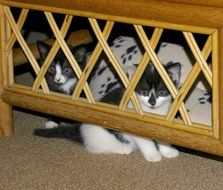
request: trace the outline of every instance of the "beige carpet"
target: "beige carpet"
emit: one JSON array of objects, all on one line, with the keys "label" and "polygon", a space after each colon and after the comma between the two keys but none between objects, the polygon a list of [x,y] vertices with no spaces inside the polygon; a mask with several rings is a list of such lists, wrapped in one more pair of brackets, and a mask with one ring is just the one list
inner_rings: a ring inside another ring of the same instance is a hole
[{"label": "beige carpet", "polygon": [[168,190],[223,190],[223,165],[222,158],[196,152],[185,149],[177,159],[164,159],[158,163],[150,163],[144,160],[138,151],[128,156],[114,155],[96,155],[86,152],[81,146],[68,141],[57,139],[48,139],[37,137],[32,135],[33,129],[43,127],[46,118],[28,113],[19,111],[15,111],[14,117],[15,119],[15,134],[9,138],[0,138],[0,190],[53,190],[100,189],[129,189]]},{"label": "beige carpet", "polygon": [[[164,159],[160,162],[156,163],[150,163],[144,160],[140,153],[136,152],[127,156],[119,155],[97,155],[86,152],[81,146],[69,141],[58,139],[48,139],[37,137],[32,135],[34,129],[43,127],[46,119],[39,114],[35,114],[28,111],[14,111],[15,134],[11,137],[7,138],[0,138],[0,190],[92,190],[126,190],[195,190],[223,190],[223,158],[218,157],[186,149],[181,149],[180,157],[173,159]],[[28,84],[27,75],[21,75],[20,80]]]}]

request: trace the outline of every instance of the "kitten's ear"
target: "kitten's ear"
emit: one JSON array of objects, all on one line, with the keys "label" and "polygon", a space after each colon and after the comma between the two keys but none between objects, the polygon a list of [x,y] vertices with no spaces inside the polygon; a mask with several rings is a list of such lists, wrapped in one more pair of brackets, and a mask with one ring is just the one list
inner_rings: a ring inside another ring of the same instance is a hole
[{"label": "kitten's ear", "polygon": [[180,79],[181,73],[181,64],[177,62],[177,63],[170,62],[165,65],[166,70],[174,84],[175,84],[176,87],[178,87]]},{"label": "kitten's ear", "polygon": [[83,46],[77,46],[79,47],[72,48],[72,52],[75,58],[78,63],[82,63],[85,62],[87,54],[87,50],[85,46],[81,45]]},{"label": "kitten's ear", "polygon": [[44,61],[46,58],[46,57],[48,54],[50,50],[51,46],[43,42],[39,41],[37,41],[37,45],[40,56],[40,61]]}]

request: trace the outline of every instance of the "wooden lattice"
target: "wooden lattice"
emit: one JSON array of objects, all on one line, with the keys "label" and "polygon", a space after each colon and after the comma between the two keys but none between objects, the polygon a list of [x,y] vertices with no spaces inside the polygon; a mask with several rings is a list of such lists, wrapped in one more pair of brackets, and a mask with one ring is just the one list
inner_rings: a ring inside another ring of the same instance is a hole
[{"label": "wooden lattice", "polygon": [[[41,68],[36,59],[22,35],[21,32],[30,10],[23,4],[19,4],[20,10],[20,14],[16,22],[10,6],[11,4],[6,1],[1,7],[1,56],[1,71],[3,74],[2,81],[3,89],[1,93],[4,101],[17,105],[69,118],[82,120],[87,122],[91,122],[108,127],[112,127],[119,130],[123,130],[162,139],[169,141],[175,141],[170,138],[171,129],[177,135],[179,130],[186,137],[189,132],[195,137],[199,136],[201,144],[208,138],[212,138],[214,142],[221,137],[219,122],[219,73],[218,31],[215,27],[201,26],[182,24],[174,24],[166,22],[133,18],[129,18],[118,16],[110,17],[106,14],[92,15],[88,11],[84,12],[75,11],[71,12],[65,9],[56,9],[55,12],[65,15],[60,29],[53,15],[53,10],[48,6],[44,7],[34,6],[31,8],[43,12],[55,38],[50,51]],[[167,29],[175,30],[182,33],[195,59],[192,69],[180,89],[176,88],[165,69],[155,51],[163,33]],[[173,99],[172,105],[169,110],[166,116],[160,116],[151,114],[143,111],[136,94],[135,89],[148,64],[153,64],[159,74],[164,82]],[[145,51],[139,64],[131,80],[126,76],[125,72],[110,48],[107,41],[112,34],[113,25],[119,22],[126,23],[132,25]],[[104,52],[125,88],[125,91],[119,106],[110,105],[96,101],[89,86],[88,81],[90,75],[95,67],[102,52]],[[83,71],[81,69],[71,52],[65,39],[72,22],[75,16],[81,16],[87,18],[90,26],[97,40],[96,45]],[[189,114],[185,105],[185,99],[201,72],[204,75],[205,79],[212,90],[212,124],[209,126],[192,122]],[[45,79],[45,75],[52,61],[55,57],[60,48],[61,48],[73,69],[78,79],[78,81],[72,94],[67,95],[51,92],[48,87]],[[13,50],[16,41],[19,44],[36,75],[33,85],[30,87],[15,83],[14,79]],[[119,116],[133,122],[134,129],[126,127],[119,122],[113,125],[110,121],[102,116],[101,121],[96,121],[100,114],[104,112],[107,118],[109,113],[114,117]],[[194,36],[195,33],[206,35],[207,39],[202,48],[200,48]],[[29,103],[22,101],[22,97],[26,97],[28,101],[34,98],[40,101],[41,106],[34,104],[33,106]],[[147,129],[138,125],[145,124],[159,126],[160,134],[154,134],[159,130],[152,127]],[[56,114],[51,105],[54,101],[56,106],[63,105],[61,111]],[[153,27],[154,29],[150,39],[145,31],[145,27]],[[81,115],[87,109],[95,112],[92,117]],[[102,30],[99,25],[98,20],[100,18],[106,22]],[[206,60],[211,56],[212,63],[211,69]],[[69,113],[64,111],[66,104],[68,109],[75,109]],[[133,105],[133,110],[128,108],[129,100]],[[179,110],[181,119],[174,118]],[[175,136],[176,142],[181,142],[180,137]],[[82,92],[86,95],[86,99],[80,97]],[[169,132],[165,139],[165,130]],[[49,105],[43,105],[49,100]],[[78,109],[82,111],[75,114]],[[216,149],[209,151],[215,153]],[[195,138],[192,142],[196,142]]]}]

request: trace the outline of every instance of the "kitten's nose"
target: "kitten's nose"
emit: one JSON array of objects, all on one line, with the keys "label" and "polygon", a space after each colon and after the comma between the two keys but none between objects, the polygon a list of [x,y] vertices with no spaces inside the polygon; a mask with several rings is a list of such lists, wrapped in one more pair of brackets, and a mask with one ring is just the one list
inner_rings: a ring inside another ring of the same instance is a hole
[{"label": "kitten's nose", "polygon": [[60,80],[60,78],[55,78],[55,82],[59,82]]},{"label": "kitten's nose", "polygon": [[156,100],[154,95],[152,93],[151,96],[149,99],[149,103],[153,106],[156,104]]},{"label": "kitten's nose", "polygon": [[54,79],[55,83],[59,83],[57,84],[61,83],[61,78],[56,78]]}]

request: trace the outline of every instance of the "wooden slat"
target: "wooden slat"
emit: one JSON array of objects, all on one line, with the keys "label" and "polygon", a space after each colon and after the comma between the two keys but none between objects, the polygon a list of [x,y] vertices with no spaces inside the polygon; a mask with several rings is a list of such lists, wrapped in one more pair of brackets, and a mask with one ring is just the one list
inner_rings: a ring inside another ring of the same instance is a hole
[{"label": "wooden slat", "polygon": [[158,1],[175,2],[175,3],[186,4],[199,5],[211,7],[219,7],[223,8],[223,1],[221,0],[155,0]]},{"label": "wooden slat", "polygon": [[212,50],[213,48],[212,55],[212,66],[213,80],[212,93],[212,97],[215,97],[213,98],[212,99],[212,121],[214,136],[217,138],[219,138],[220,134],[219,125],[219,118],[222,118],[220,117],[219,116],[219,80],[219,68],[218,64],[220,59],[219,60],[219,56],[218,35],[218,31],[216,31],[212,36]]},{"label": "wooden slat", "polygon": [[108,108],[102,108],[102,106],[98,106],[93,104],[86,104],[86,102],[75,101],[71,102],[68,100],[51,95],[37,94],[38,93],[32,94],[30,91],[20,90],[19,89],[10,87],[11,88],[5,88],[2,95],[2,98],[5,102],[22,107],[27,108],[41,112],[66,117],[64,118],[74,119],[90,123],[102,125],[106,127],[135,134],[153,138],[159,140],[165,141],[170,143],[187,147],[223,156],[223,147],[219,140],[214,138],[213,136],[201,135],[167,127],[163,127],[162,124],[156,123],[156,125],[153,121],[154,119],[149,118],[150,122],[142,121],[146,119],[144,116],[139,117],[132,113],[125,113],[121,111]]},{"label": "wooden slat", "polygon": [[[77,83],[74,91],[72,95],[73,100],[74,99],[78,99],[87,80],[94,67],[95,66],[100,55],[103,49],[102,48],[99,42],[98,42],[84,69],[83,73],[80,77]],[[114,25],[114,22],[107,21],[104,28],[103,32],[102,32],[105,39],[106,40],[107,40],[111,32]]]},{"label": "wooden slat", "polygon": [[[78,80],[82,74],[82,69],[81,71],[80,67],[74,57],[72,53],[67,44],[61,35],[61,34],[55,21],[53,17],[52,13],[48,12],[45,12],[45,16],[47,17],[48,23],[49,23],[52,30],[62,50],[70,64],[72,68],[77,76]],[[90,103],[94,103],[95,101],[92,93],[88,84],[89,83],[85,83],[84,87],[84,91],[87,98]]]},{"label": "wooden slat", "polygon": [[[22,9],[18,20],[17,22],[18,30],[21,30],[24,24],[28,14],[29,10],[27,9]],[[7,48],[11,51],[11,50],[13,46],[16,41],[16,37],[14,33],[13,32],[9,39],[7,44]]]},{"label": "wooden slat", "polygon": [[[43,65],[42,65],[38,74],[36,77],[36,78],[33,85],[33,91],[37,91],[39,88],[50,65],[54,59],[57,53],[60,48],[59,42],[56,39],[50,50],[45,60],[44,61]],[[70,25],[72,21],[73,17],[71,16],[66,15],[64,19],[64,21],[60,31],[63,38],[65,38],[66,35],[68,31]]]},{"label": "wooden slat", "polygon": [[[176,98],[178,91],[170,78],[164,67],[161,63],[155,52],[151,46],[151,45],[145,33],[145,32],[141,26],[137,26],[135,25],[136,30],[141,41],[145,49],[149,55],[153,64],[163,81],[170,93],[174,100],[174,98]],[[188,114],[185,106],[183,102],[179,110],[181,114],[182,118],[185,123],[186,124],[192,126],[192,124]]]},{"label": "wooden slat", "polygon": [[[9,82],[10,77],[8,73],[8,68],[6,63],[8,62],[6,55],[7,54],[6,43],[7,32],[6,31],[6,25],[3,8],[4,7],[0,6],[0,96],[2,95],[3,91],[3,86],[7,85]],[[0,99],[0,136],[8,136],[12,135],[13,131],[13,115],[12,108],[11,104],[8,104],[2,101],[2,99]]]},{"label": "wooden slat", "polygon": [[[40,68],[35,58],[31,52],[31,51],[28,46],[19,30],[17,25],[11,12],[9,7],[3,7],[5,15],[7,18],[8,22],[9,22],[12,29],[17,39],[20,44],[20,45],[27,57],[27,58],[32,66],[32,67],[37,75],[40,69]],[[49,93],[49,90],[46,82],[45,79],[44,79],[41,85],[43,89],[46,93]]]},{"label": "wooden slat", "polygon": [[[129,80],[122,68],[120,64],[112,52],[107,42],[104,37],[96,20],[94,19],[89,19],[89,21],[93,30],[105,53],[120,78],[125,88],[129,85]],[[143,115],[143,112],[139,101],[137,97],[135,92],[133,92],[132,96],[131,94],[131,99],[134,107],[136,111],[137,112]]]},{"label": "wooden slat", "polygon": [[223,144],[223,95],[222,97],[223,91],[223,87],[222,83],[223,79],[223,64],[222,66],[223,60],[223,28],[220,28],[218,31],[218,37],[219,58],[219,63],[221,63],[222,64],[218,64],[219,73],[218,84],[218,95],[219,99],[217,100],[219,108],[219,116],[218,114],[219,123],[220,139]]},{"label": "wooden slat", "polygon": [[[173,121],[172,120],[174,119],[178,109],[185,98],[187,94],[196,80],[201,70],[201,67],[200,67],[198,62],[196,62],[193,67],[183,84],[178,92],[177,96],[175,98],[169,111],[167,115],[167,120]],[[209,36],[202,51],[202,56],[203,54],[205,61],[208,58],[212,50],[211,42],[212,38],[212,36]]]},{"label": "wooden slat", "polygon": [[[139,65],[136,70],[126,90],[120,103],[119,107],[121,110],[125,110],[132,94],[138,83],[138,82],[143,74],[150,60],[150,57],[146,51],[142,58],[139,64]],[[155,49],[160,39],[163,32],[163,29],[157,28],[154,31],[150,41],[151,45],[152,48]]]},{"label": "wooden slat", "polygon": [[202,54],[194,38],[192,33],[184,32],[182,33],[184,34],[186,41],[187,39],[187,42],[195,58],[199,64],[210,86],[212,87],[212,73],[205,59],[204,59]]},{"label": "wooden slat", "polygon": [[[223,15],[222,14],[222,3],[218,5],[221,8],[214,8],[206,6],[201,6],[189,4],[183,4],[171,2],[164,1],[144,0],[129,0],[128,2],[125,0],[116,0],[112,1],[108,0],[81,0],[83,1],[75,0],[72,1],[68,0],[47,0],[49,1],[41,0],[0,0],[0,3],[11,6],[15,6],[33,9],[64,13],[71,14],[84,15],[88,17],[95,18],[103,18],[107,20],[113,20],[116,16],[116,20],[118,19],[136,24],[142,25],[147,23],[150,25],[154,24],[158,27],[164,27],[157,25],[156,21],[165,22],[167,27],[176,27],[175,24],[181,24],[193,26],[208,27],[217,27],[222,26]],[[137,22],[133,19],[144,19]],[[188,30],[193,30],[193,27],[189,27]]]},{"label": "wooden slat", "polygon": [[[0,111],[5,113],[1,115],[0,122],[0,133],[5,130],[1,125],[5,122],[7,126],[6,129],[10,132],[12,119],[11,114],[12,110],[10,105],[14,105],[64,117],[101,125],[114,129],[154,138],[160,140],[187,147],[212,153],[223,156],[223,149],[222,142],[223,138],[221,126],[220,131],[220,142],[218,138],[219,132],[217,127],[213,133],[212,127],[210,129],[189,127],[187,130],[186,126],[175,121],[166,121],[159,118],[152,117],[148,117],[148,114],[140,115],[142,111],[139,104],[138,109],[138,114],[107,107],[100,106],[96,103],[90,104],[86,102],[82,102],[78,98],[73,102],[71,95],[68,100],[49,94],[34,93],[29,90],[19,89],[12,85],[9,87],[5,87],[8,83],[7,78],[8,76],[5,53],[5,44],[0,46],[1,52],[1,64],[0,73],[4,74],[0,79],[0,92],[1,96],[0,107]],[[55,12],[74,15],[90,17],[89,20],[93,21],[97,18],[113,21],[117,21],[139,25],[153,26],[170,29],[181,30],[185,32],[194,32],[206,34],[212,34],[216,28],[222,27],[223,23],[223,7],[219,0],[211,4],[206,4],[204,0],[201,5],[199,0],[194,5],[185,0],[181,2],[178,0],[169,0],[165,1],[153,0],[116,0],[112,1],[106,0],[84,0],[80,1],[76,0],[71,1],[69,0],[37,0],[0,0],[0,3],[9,6],[15,6],[49,12]],[[10,23],[15,34],[31,62],[36,64],[30,52],[19,32],[19,29],[12,17],[8,7],[4,7],[6,16],[8,16]],[[223,123],[223,109],[222,105],[223,100],[219,95],[223,93],[223,87],[220,85],[223,80],[220,76],[219,81],[214,88],[220,91],[216,90],[214,99],[220,97],[220,99],[214,103],[219,103],[219,111],[217,104],[215,107],[215,119],[219,119],[220,127]],[[74,67],[76,63],[72,58],[71,54],[58,29],[51,18],[50,13],[46,13],[51,20],[52,28],[63,50]],[[114,59],[103,35],[99,30],[99,39],[104,50],[112,61],[113,65],[118,67],[115,57]],[[173,87],[169,78],[165,77],[166,73],[159,69],[167,81],[167,86],[173,94],[173,98],[177,96],[177,90]],[[147,51],[157,66],[157,68],[160,64],[153,50],[149,45]],[[117,71],[121,77],[125,86],[127,86],[129,82],[125,75],[117,67]],[[217,68],[221,72],[223,68],[221,63],[222,59],[222,52],[219,52],[219,63],[218,67],[215,65],[215,71],[217,74]],[[5,27],[1,22],[1,43],[5,41]],[[219,44],[222,42],[223,30],[221,30]],[[77,67],[78,79],[82,74]],[[1,20],[2,22],[3,13],[1,8]],[[217,60],[218,52],[217,52],[214,59]],[[217,48],[216,41],[213,45]],[[198,57],[201,54],[199,49]],[[205,74],[210,75],[210,71]],[[95,21],[92,25],[96,26]],[[137,98],[134,103],[137,104]]]},{"label": "wooden slat", "polygon": [[[82,30],[75,31],[70,33],[69,37],[68,35],[67,43],[72,46],[74,47],[83,44],[87,44],[93,42],[92,36],[90,35],[89,31],[85,29],[80,29]],[[13,49],[13,61],[15,66],[17,66],[28,62],[27,58],[26,57],[23,52],[23,50],[19,47]],[[28,44],[29,48],[31,51],[34,57],[38,60],[39,58],[39,53],[38,48],[36,43],[32,43],[34,44]],[[52,45],[54,41],[53,37],[48,39],[44,40],[45,43]]]}]

